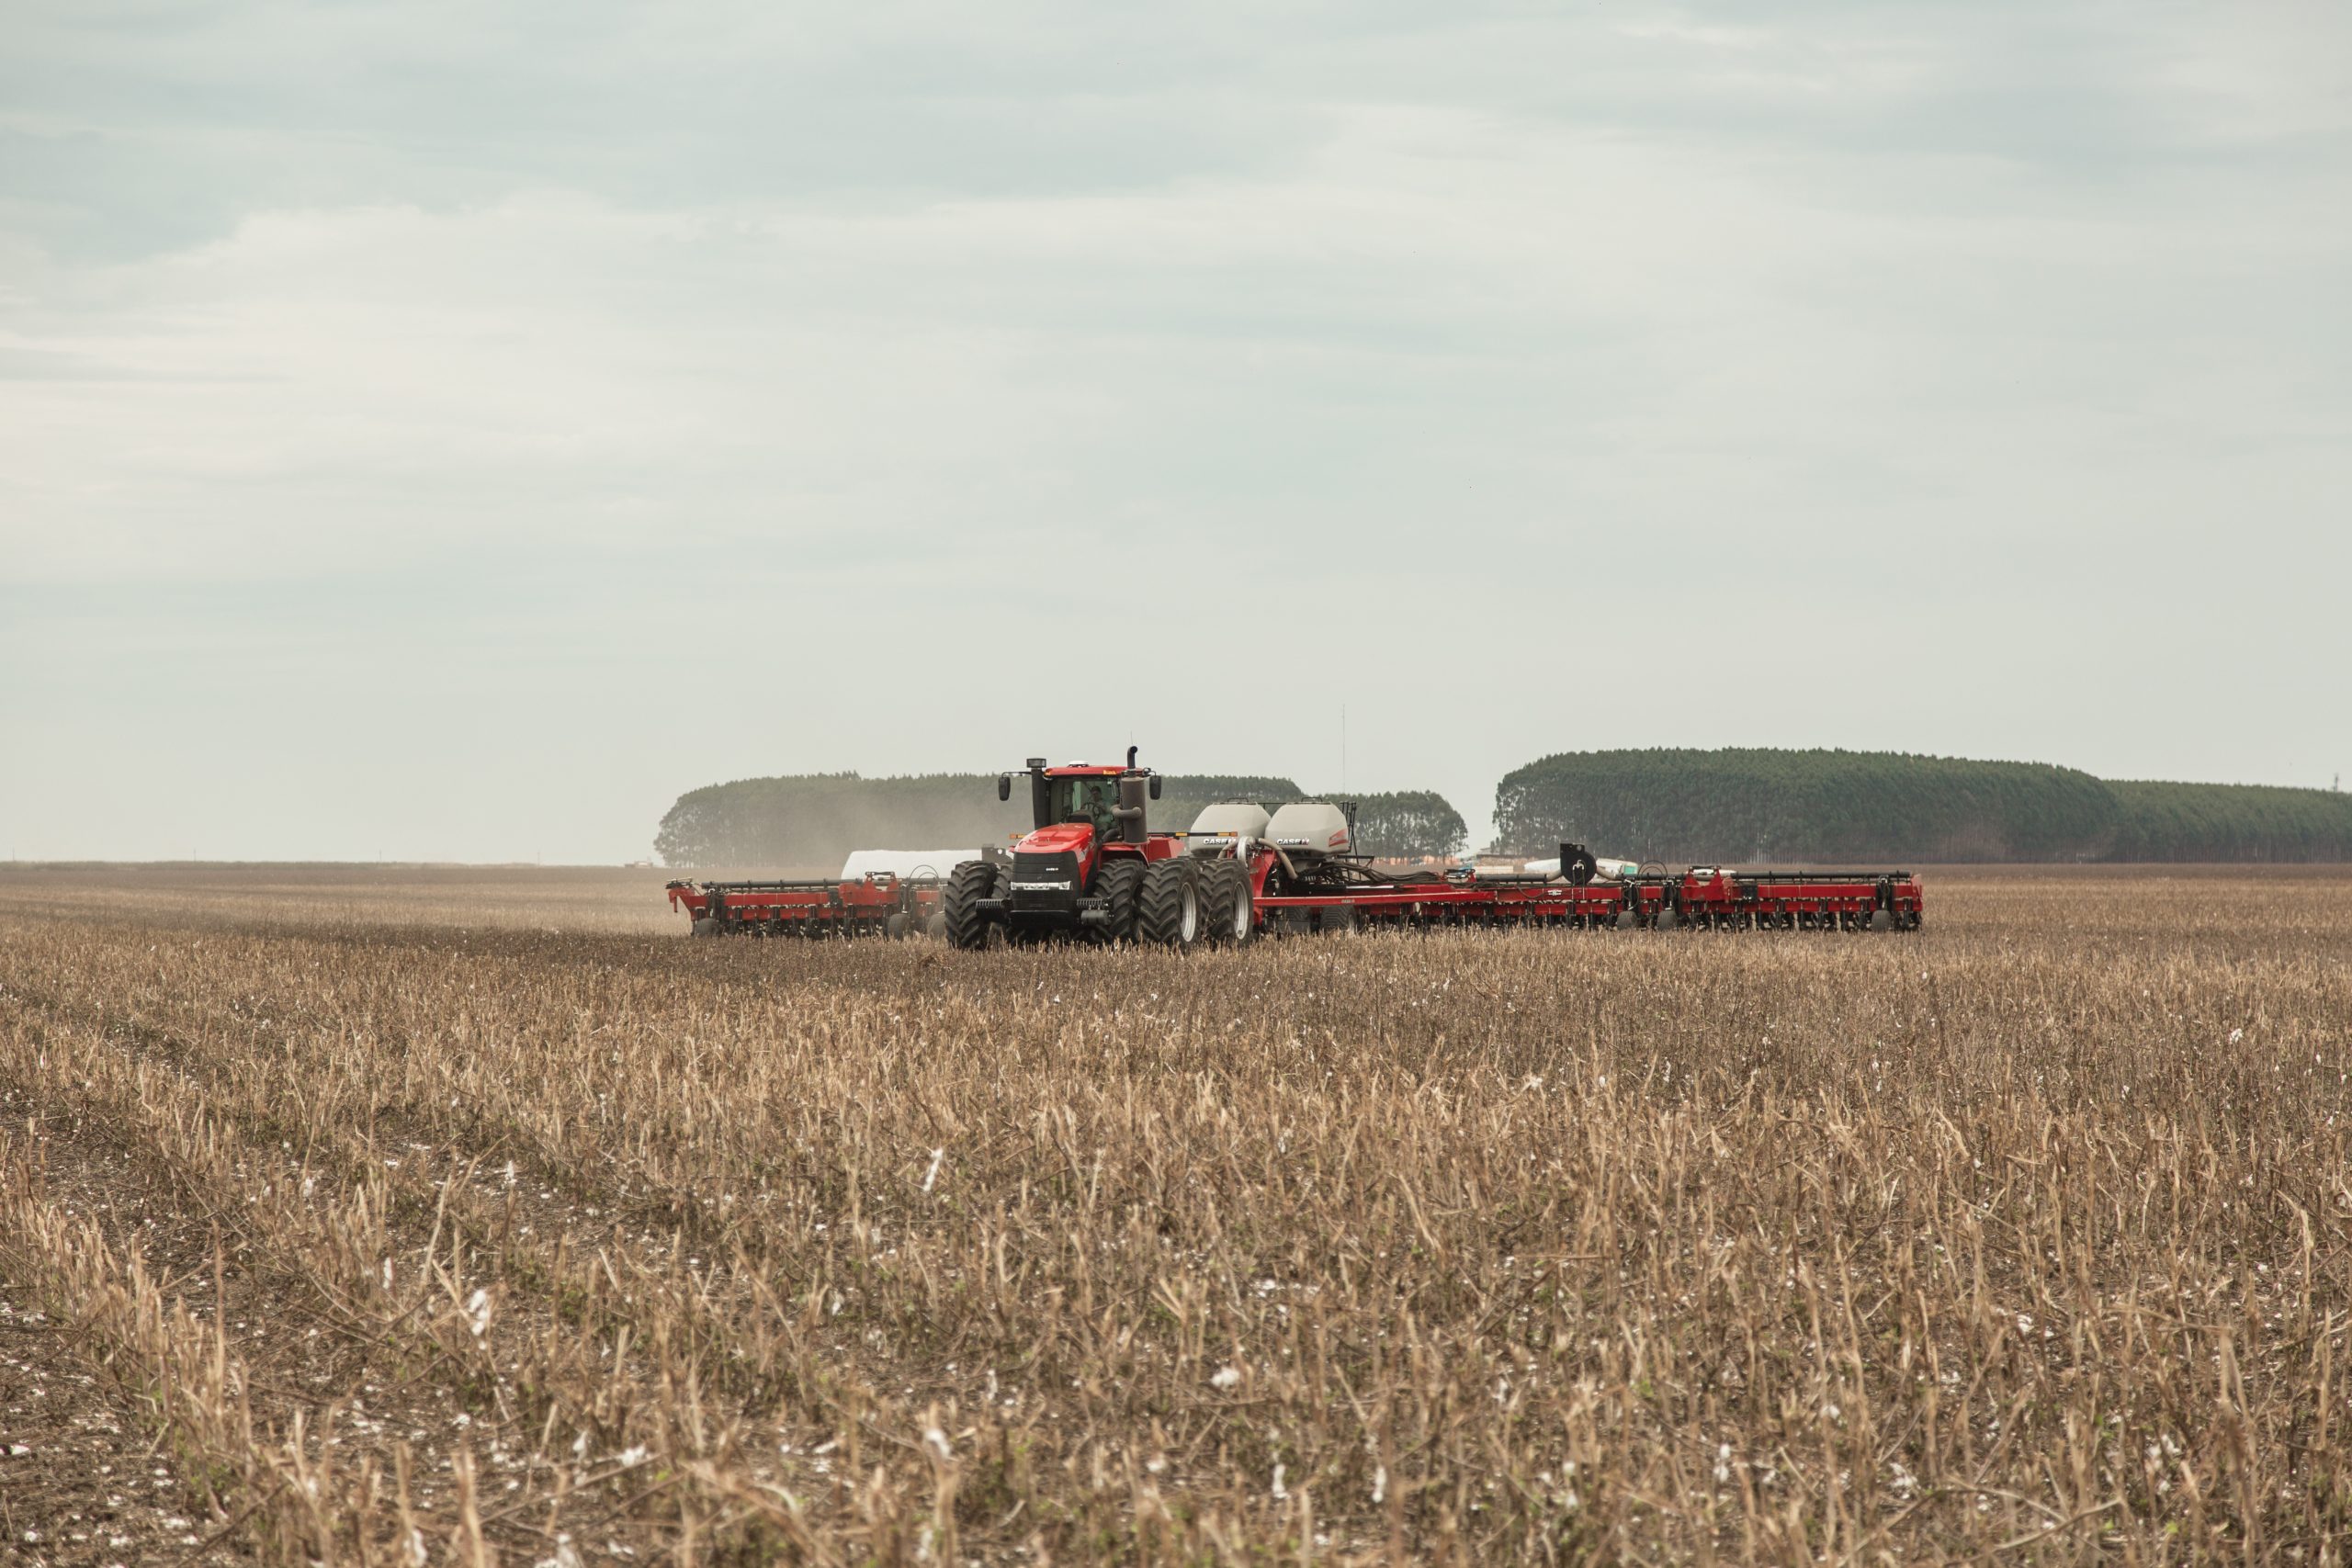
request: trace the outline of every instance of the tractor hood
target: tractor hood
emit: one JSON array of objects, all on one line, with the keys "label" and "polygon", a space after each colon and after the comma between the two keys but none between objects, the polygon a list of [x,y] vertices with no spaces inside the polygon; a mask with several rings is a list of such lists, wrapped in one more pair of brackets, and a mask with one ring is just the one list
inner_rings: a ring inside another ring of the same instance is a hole
[{"label": "tractor hood", "polygon": [[1092,826],[1083,823],[1057,823],[1035,829],[1018,840],[1014,847],[1015,853],[1073,853],[1082,862],[1087,858],[1094,837]]}]

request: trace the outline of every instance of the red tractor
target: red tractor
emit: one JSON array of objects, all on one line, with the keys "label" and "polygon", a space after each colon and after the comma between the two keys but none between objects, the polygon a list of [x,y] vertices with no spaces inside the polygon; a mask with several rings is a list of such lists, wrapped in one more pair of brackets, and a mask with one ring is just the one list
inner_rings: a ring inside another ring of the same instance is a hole
[{"label": "red tractor", "polygon": [[[1247,942],[1256,927],[1249,868],[1230,855],[1188,855],[1185,835],[1148,831],[1147,801],[1161,795],[1161,777],[1135,764],[1136,748],[1130,747],[1125,765],[1078,762],[1049,768],[1042,757],[1026,760],[1035,827],[1014,845],[1010,869],[981,860],[959,863],[948,877],[941,904],[947,939],[957,948],[980,949],[998,932],[1006,942],[1029,942],[1057,938],[1114,942],[1134,941],[1187,949],[1202,942]],[[1000,800],[1010,800],[1014,774],[999,778]]]}]

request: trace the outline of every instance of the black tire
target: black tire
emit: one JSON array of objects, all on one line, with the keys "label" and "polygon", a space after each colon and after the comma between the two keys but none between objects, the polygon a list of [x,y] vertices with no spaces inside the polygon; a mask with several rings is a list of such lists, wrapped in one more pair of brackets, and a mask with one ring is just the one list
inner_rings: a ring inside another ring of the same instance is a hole
[{"label": "black tire", "polygon": [[1104,942],[1128,943],[1136,940],[1139,905],[1147,873],[1147,863],[1136,859],[1119,858],[1105,865],[1097,874],[1095,891],[1106,900],[1104,922],[1097,929]]},{"label": "black tire", "polygon": [[1228,863],[1217,858],[1194,857],[1193,865],[1199,912],[1199,946],[1216,945],[1229,935],[1229,907],[1225,883],[1225,867]]},{"label": "black tire", "polygon": [[1143,942],[1187,950],[1199,940],[1202,925],[1199,889],[1192,861],[1180,856],[1151,862],[1146,871],[1138,906],[1137,936]]},{"label": "black tire", "polygon": [[1254,920],[1247,870],[1239,861],[1221,858],[1209,861],[1200,870],[1204,939],[1217,945],[1238,945],[1248,942],[1254,934]]},{"label": "black tire", "polygon": [[959,863],[950,874],[943,897],[942,911],[945,925],[945,935],[953,947],[976,951],[986,945],[989,923],[978,903],[994,893],[995,869],[982,860]]}]

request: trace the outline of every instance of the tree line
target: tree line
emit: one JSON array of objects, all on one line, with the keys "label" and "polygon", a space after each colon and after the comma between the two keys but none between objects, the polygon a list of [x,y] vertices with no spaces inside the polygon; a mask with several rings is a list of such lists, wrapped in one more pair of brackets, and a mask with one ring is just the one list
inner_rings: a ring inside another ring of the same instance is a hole
[{"label": "tree line", "polygon": [[[1005,843],[1032,826],[1027,789],[1017,786],[1010,802],[997,800],[995,774],[944,773],[873,778],[844,773],[744,779],[705,786],[680,795],[657,828],[653,848],[665,864],[676,867],[785,870],[819,874],[833,870],[853,849],[969,850]],[[1357,833],[1360,852],[1394,857],[1448,856],[1463,852],[1467,827],[1458,812],[1436,792],[1407,790],[1347,796],[1358,801]],[[1249,800],[1271,806],[1310,797],[1289,779],[1252,775],[1165,775],[1161,799],[1149,803],[1148,822],[1157,830],[1186,829],[1203,807],[1218,801]]]},{"label": "tree line", "polygon": [[2050,765],[1840,750],[1660,750],[1563,752],[1507,774],[1496,795],[1498,842],[1510,850],[1539,853],[1567,839],[1606,854],[1665,863],[2107,862],[2341,862],[2352,860],[2352,797],[2333,791],[2233,785],[2104,781],[2077,770]]}]

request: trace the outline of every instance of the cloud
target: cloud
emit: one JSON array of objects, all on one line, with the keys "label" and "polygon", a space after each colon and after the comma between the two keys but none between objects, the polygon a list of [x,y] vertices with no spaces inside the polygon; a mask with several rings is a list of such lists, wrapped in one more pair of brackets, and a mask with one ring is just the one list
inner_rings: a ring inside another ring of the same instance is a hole
[{"label": "cloud", "polygon": [[[119,706],[158,688],[229,730],[243,693],[325,726],[324,793],[385,787],[382,808],[461,825],[469,790],[524,777],[605,709],[661,714],[716,744],[627,766],[639,795],[786,766],[944,766],[1049,744],[1101,750],[1080,715],[1021,739],[1023,669],[1107,674],[1131,655],[1182,675],[1154,734],[1211,764],[1317,773],[1328,728],[1243,697],[1296,661],[1331,671],[1314,705],[1358,705],[1356,756],[1477,808],[1490,777],[1539,750],[1623,740],[1843,742],[2046,756],[2107,770],[2286,777],[2324,749],[2271,656],[2229,638],[2185,677],[2170,626],[2208,602],[2220,561],[2281,612],[2265,637],[2300,671],[2347,651],[2323,603],[2346,551],[2326,512],[2352,451],[2345,23],[2316,10],[1793,5],[1767,7],[1000,9],[175,7],[36,15],[0,69],[0,689],[23,734],[103,752]],[[2278,742],[2215,752],[2174,725],[2177,692],[2235,674]],[[601,854],[639,840],[594,751],[565,829]],[[868,718],[920,690],[944,702],[915,728]],[[18,805],[72,823],[70,791],[32,782]],[[403,758],[357,768],[349,752],[393,732]],[[2115,733],[2086,738],[2076,715],[2094,688]],[[287,818],[284,802],[241,818],[256,845]],[[1590,606],[1628,616],[1623,635],[1574,621]]]}]

